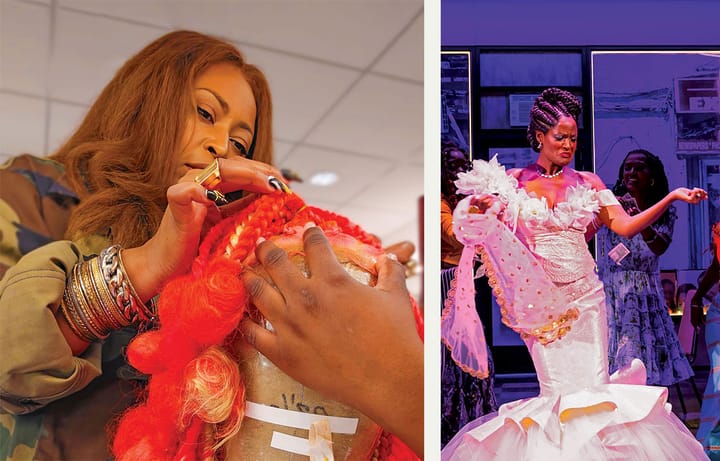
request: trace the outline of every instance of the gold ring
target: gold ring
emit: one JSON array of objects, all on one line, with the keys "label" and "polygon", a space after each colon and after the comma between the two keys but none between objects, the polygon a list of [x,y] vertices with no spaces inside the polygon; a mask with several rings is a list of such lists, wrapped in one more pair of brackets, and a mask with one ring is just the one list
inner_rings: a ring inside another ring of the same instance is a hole
[{"label": "gold ring", "polygon": [[198,183],[207,189],[213,189],[220,183],[222,179],[220,173],[219,162],[217,158],[216,158],[207,166],[195,177],[194,181]]}]

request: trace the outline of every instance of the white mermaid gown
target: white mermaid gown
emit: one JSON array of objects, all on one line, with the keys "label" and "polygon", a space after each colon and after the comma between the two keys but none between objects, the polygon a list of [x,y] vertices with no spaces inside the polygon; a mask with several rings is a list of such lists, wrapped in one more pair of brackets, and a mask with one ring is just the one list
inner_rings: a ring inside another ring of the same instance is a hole
[{"label": "white mermaid gown", "polygon": [[[585,185],[568,192],[568,200],[549,211],[539,199],[525,195],[513,218],[517,224],[516,234],[495,217],[483,215],[472,217],[477,234],[474,242],[483,257],[494,292],[504,312],[504,321],[521,333],[533,360],[540,387],[539,397],[506,403],[495,415],[486,416],[465,426],[442,451],[442,460],[536,460],[541,461],[590,460],[672,460],[683,461],[708,459],[701,446],[687,428],[671,411],[665,387],[645,386],[645,370],[640,360],[612,376],[608,376],[607,327],[603,286],[596,274],[595,263],[585,244],[584,231],[598,207],[614,203],[609,191],[596,192]],[[551,324],[538,329],[537,317],[534,325],[523,325],[528,304],[534,309],[543,309]],[[560,308],[542,302],[561,294],[568,303]],[[554,328],[552,321],[567,320],[569,332]],[[523,293],[531,292],[539,299],[533,304],[522,300]],[[458,206],[460,216],[468,210],[466,203]]]}]

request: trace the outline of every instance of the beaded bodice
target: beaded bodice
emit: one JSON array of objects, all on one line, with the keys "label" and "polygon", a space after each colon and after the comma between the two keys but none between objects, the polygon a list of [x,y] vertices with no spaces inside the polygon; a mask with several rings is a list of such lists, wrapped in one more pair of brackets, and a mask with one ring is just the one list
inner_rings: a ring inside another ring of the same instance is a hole
[{"label": "beaded bodice", "polygon": [[552,210],[548,207],[545,199],[529,195],[522,189],[518,191],[523,200],[519,208],[517,228],[517,235],[535,255],[550,280],[556,283],[571,283],[593,272],[595,268],[595,262],[588,250],[584,235],[588,225],[592,221],[602,199],[598,200],[598,192],[586,185],[582,184],[569,189],[565,201],[558,203]]}]

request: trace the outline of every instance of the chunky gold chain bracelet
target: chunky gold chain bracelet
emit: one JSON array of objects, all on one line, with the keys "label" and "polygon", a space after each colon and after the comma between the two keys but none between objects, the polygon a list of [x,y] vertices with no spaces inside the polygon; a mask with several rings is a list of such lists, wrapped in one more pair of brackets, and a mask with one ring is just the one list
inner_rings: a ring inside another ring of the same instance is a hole
[{"label": "chunky gold chain bracelet", "polygon": [[149,323],[155,320],[157,313],[154,298],[146,306],[139,297],[126,274],[122,261],[120,245],[114,245],[103,250],[99,256],[80,262],[74,266],[69,277],[59,306],[60,312],[67,322],[74,334],[84,341],[91,342],[107,338],[111,331],[136,323],[141,329],[145,329]]}]

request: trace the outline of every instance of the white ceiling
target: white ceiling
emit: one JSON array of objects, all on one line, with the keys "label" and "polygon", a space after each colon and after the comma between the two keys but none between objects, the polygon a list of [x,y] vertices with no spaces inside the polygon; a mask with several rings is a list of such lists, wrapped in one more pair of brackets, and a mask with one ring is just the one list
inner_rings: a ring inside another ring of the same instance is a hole
[{"label": "white ceiling", "polygon": [[[406,240],[419,244],[418,201],[423,192],[423,0],[0,0],[0,159],[22,152],[50,154],[75,127],[92,101],[124,61],[143,46],[171,29],[186,28],[221,36],[233,41],[250,61],[262,68],[269,78],[274,100],[275,159],[278,166],[292,169],[306,179],[318,171],[331,170],[339,176],[339,181],[328,188],[296,183],[291,186],[310,203],[343,214],[389,243]],[[410,280],[411,290],[417,292],[418,280]]]}]

